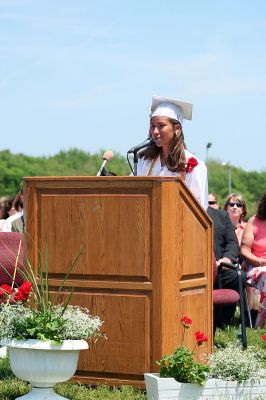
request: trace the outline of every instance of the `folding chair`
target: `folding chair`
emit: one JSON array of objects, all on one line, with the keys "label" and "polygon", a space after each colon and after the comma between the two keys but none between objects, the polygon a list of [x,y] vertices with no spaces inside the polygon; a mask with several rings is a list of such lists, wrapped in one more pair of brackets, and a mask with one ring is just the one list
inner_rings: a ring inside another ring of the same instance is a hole
[{"label": "folding chair", "polygon": [[21,261],[24,260],[24,243],[22,239],[23,235],[17,232],[0,232],[0,285],[4,284],[12,285],[12,281],[14,276],[15,266],[17,267],[15,278],[15,285],[17,286],[21,285],[24,280],[22,276],[19,272],[22,267]]},{"label": "folding chair", "polygon": [[[245,321],[245,305],[246,301],[241,271],[239,264],[234,265],[234,264],[222,262],[218,268],[215,259],[213,259],[213,271],[214,283],[219,288],[213,289],[214,320],[214,334],[217,326],[217,318],[219,314],[222,310],[223,306],[233,304],[239,303],[240,307],[241,333],[241,337],[243,348],[247,348],[246,324]],[[221,278],[220,273],[223,267],[225,267],[236,271],[238,278],[239,292],[232,289],[221,288]]]}]

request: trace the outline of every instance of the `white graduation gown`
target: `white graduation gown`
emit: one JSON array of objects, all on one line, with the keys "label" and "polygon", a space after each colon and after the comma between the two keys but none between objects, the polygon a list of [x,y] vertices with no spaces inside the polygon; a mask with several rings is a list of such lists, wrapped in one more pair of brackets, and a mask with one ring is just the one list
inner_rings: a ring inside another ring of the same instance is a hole
[{"label": "white graduation gown", "polygon": [[[198,163],[190,172],[185,173],[185,182],[187,186],[191,191],[202,206],[207,210],[208,204],[208,187],[207,168],[204,162],[200,160],[195,156],[186,150],[185,149],[186,160],[192,157],[197,159]],[[151,172],[150,176],[180,176],[180,173],[169,171],[167,167],[161,165],[160,157],[158,157],[155,163]],[[143,157],[138,160],[137,171],[137,176],[147,176],[152,162],[151,158],[145,160]]]}]

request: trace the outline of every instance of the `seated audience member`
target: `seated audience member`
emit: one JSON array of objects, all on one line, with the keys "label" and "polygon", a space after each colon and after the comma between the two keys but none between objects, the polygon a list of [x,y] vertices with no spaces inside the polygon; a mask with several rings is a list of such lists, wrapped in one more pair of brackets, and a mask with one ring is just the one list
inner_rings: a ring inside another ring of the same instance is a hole
[{"label": "seated audience member", "polygon": [[248,282],[258,289],[260,293],[260,299],[259,308],[255,325],[255,327],[264,328],[266,323],[266,191],[262,196],[259,202],[256,214],[250,218],[244,230],[241,245],[241,255],[247,263],[247,274]]},{"label": "seated audience member", "polygon": [[24,216],[23,214],[18,218],[16,218],[16,219],[12,221],[11,226],[11,231],[14,232],[24,232],[25,224],[24,220]]},{"label": "seated audience member", "polygon": [[[208,206],[207,212],[212,219],[214,231],[214,252],[217,264],[218,265],[222,262],[234,263],[239,258],[239,247],[234,228],[226,211],[209,207]],[[221,270],[221,280],[222,288],[227,288],[239,291],[238,276],[236,271],[224,268]],[[220,320],[217,322],[217,326],[221,327],[224,325],[229,325],[231,322],[235,312],[235,305],[223,306],[223,315],[219,315]]]},{"label": "seated audience member", "polygon": [[212,193],[209,193],[208,198],[208,206],[212,208],[217,209],[219,208],[219,202],[217,197],[216,194]]},{"label": "seated audience member", "polygon": [[[230,219],[235,228],[236,235],[238,239],[239,245],[240,247],[244,229],[246,225],[245,218],[247,214],[247,206],[245,201],[241,194],[237,193],[233,193],[228,196],[224,205],[224,209],[228,212]],[[257,316],[257,312],[259,308],[260,296],[260,292],[255,288],[247,285],[247,293],[249,306],[253,323],[254,324]],[[241,262],[243,271],[246,271],[246,267],[245,262]]]},{"label": "seated audience member", "polygon": [[13,201],[12,197],[4,196],[0,198],[0,232],[2,231],[4,222],[10,215],[11,210]]},{"label": "seated audience member", "polygon": [[244,229],[246,225],[245,218],[247,214],[247,206],[245,201],[241,195],[236,193],[233,193],[228,196],[224,205],[224,209],[228,212],[230,219],[232,223],[235,228],[236,235],[238,239],[239,245],[241,244],[241,241]]},{"label": "seated audience member", "polygon": [[16,213],[12,215],[5,220],[3,224],[3,232],[10,232],[14,231],[23,232],[24,230],[24,224],[23,203],[23,191],[21,190],[16,196],[13,202],[13,207],[15,208],[16,212]]}]

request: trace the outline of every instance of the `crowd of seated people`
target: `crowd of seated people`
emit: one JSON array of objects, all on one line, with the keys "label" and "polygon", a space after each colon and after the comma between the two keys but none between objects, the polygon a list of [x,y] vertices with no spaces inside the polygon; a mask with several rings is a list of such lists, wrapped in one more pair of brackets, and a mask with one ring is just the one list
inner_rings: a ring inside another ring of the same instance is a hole
[{"label": "crowd of seated people", "polygon": [[[234,262],[239,262],[242,268],[243,282],[247,282],[247,290],[249,303],[256,328],[266,328],[266,191],[259,201],[256,213],[246,221],[248,211],[246,202],[242,195],[238,193],[232,193],[227,197],[222,210],[220,207],[217,195],[210,193],[208,198],[209,204],[207,211],[213,221],[214,231],[214,253],[218,266],[221,261],[236,263]],[[222,287],[238,290],[238,283],[235,271],[224,268],[221,273],[221,279]],[[234,314],[234,306],[226,306],[220,322],[220,326],[226,325],[230,324]]]}]

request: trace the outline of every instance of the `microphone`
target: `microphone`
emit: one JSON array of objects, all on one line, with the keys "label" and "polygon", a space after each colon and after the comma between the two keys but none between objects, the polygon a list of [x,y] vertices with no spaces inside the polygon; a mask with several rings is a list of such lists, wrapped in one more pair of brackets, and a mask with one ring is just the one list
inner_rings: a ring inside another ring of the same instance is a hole
[{"label": "microphone", "polygon": [[101,174],[101,176],[116,176],[118,175],[110,171],[107,171],[104,167]]},{"label": "microphone", "polygon": [[136,146],[131,148],[127,153],[129,154],[130,153],[136,153],[140,150],[146,147],[147,147],[151,146],[155,144],[155,141],[151,138],[147,138],[145,141]]},{"label": "microphone", "polygon": [[107,162],[111,160],[113,157],[113,152],[108,150],[104,152],[103,157],[102,157],[104,161],[103,162],[96,176],[101,176],[104,170],[104,168]]}]

